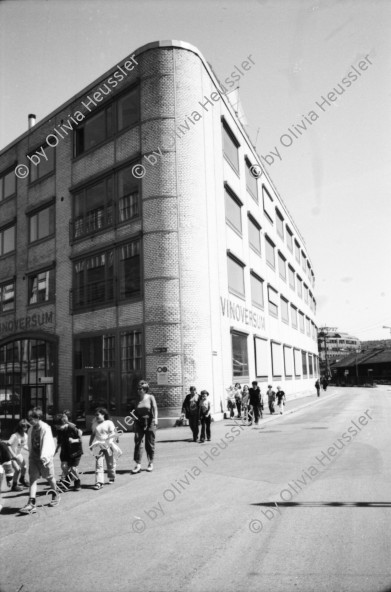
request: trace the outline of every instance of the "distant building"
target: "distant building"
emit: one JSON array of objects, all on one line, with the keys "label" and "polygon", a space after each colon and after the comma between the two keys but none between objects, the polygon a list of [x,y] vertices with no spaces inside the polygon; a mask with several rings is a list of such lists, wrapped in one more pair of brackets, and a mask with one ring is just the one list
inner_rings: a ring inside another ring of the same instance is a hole
[{"label": "distant building", "polygon": [[374,349],[348,355],[341,360],[333,364],[331,368],[334,379],[338,384],[354,385],[371,384],[374,382],[381,384],[387,384],[391,383],[391,348]]},{"label": "distant building", "polygon": [[391,349],[391,339],[383,339],[381,340],[373,340],[361,341],[361,349],[362,351],[376,348],[377,349],[383,348],[386,349]]},{"label": "distant building", "polygon": [[327,369],[331,364],[340,360],[345,357],[350,352],[361,351],[361,343],[359,339],[346,333],[337,331],[336,328],[323,327],[319,329],[318,334],[319,359],[321,372],[328,373]]}]

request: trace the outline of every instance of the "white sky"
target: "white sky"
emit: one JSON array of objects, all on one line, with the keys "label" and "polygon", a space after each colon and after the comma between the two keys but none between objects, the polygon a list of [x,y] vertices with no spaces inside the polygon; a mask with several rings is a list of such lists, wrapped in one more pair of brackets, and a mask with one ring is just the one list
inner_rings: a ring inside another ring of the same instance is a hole
[{"label": "white sky", "polygon": [[[381,325],[391,325],[391,274],[388,263],[390,255],[391,179],[389,163],[391,155],[391,78],[391,2],[387,0],[257,0],[170,0],[50,0],[2,0],[0,6],[0,149],[27,130],[27,113],[34,112],[41,119],[141,45],[158,40],[175,39],[189,42],[198,47],[221,81],[251,53],[255,65],[240,81],[240,96],[248,122],[248,130],[260,156],[278,148],[282,158],[267,168],[304,238],[316,275],[315,295],[318,302],[318,326],[325,323],[364,339],[384,339],[390,335]],[[316,104],[367,54],[373,65],[323,113]],[[314,108],[320,117],[288,147],[281,146],[280,137],[304,118]]]}]

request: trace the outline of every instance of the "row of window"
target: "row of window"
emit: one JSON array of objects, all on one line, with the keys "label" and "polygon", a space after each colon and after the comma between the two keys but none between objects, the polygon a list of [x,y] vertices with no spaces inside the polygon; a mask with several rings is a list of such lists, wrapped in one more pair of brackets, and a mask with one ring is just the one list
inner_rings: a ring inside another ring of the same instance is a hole
[{"label": "row of window", "polygon": [[[278,269],[279,275],[283,281],[287,282],[288,278],[290,288],[294,291],[296,290],[299,297],[303,299],[305,303],[309,305],[312,311],[315,313],[316,303],[311,291],[294,269],[287,261],[282,253],[278,250]],[[232,228],[242,236],[242,217],[241,212],[242,204],[239,199],[226,183],[225,188],[225,199],[226,221]],[[261,244],[261,227],[251,214],[248,212],[248,233],[250,246],[260,257],[262,253]],[[276,247],[273,241],[265,234],[265,252],[266,262],[274,271],[276,268]]]},{"label": "row of window", "polygon": [[[91,116],[86,118],[79,112],[78,122],[73,133],[73,152],[75,157],[95,148],[111,138],[117,133],[129,128],[139,122],[139,88],[135,87],[111,102]],[[55,134],[50,134],[51,138],[49,143],[45,143],[29,155],[33,160],[29,178],[31,183],[53,173],[55,169],[55,147],[60,140]],[[16,196],[16,176],[13,168],[0,175],[0,201]],[[63,137],[61,131],[68,136],[66,129],[70,129],[74,124],[68,120],[65,129],[59,126],[59,135]]]},{"label": "row of window", "polygon": [[[53,202],[50,206],[46,206],[43,208],[28,215],[29,222],[28,227],[28,241],[30,244],[41,240],[53,236],[55,231],[55,207]],[[0,229],[0,256],[7,255],[15,251],[16,247],[16,223],[14,220],[13,222]]]},{"label": "row of window", "polygon": [[[258,379],[268,379],[271,375],[275,379],[280,379],[285,378],[289,379],[296,378],[310,378],[318,375],[319,371],[318,359],[315,354],[298,349],[290,346],[254,336],[253,340],[256,376]],[[232,361],[233,376],[236,378],[249,379],[248,335],[237,331],[231,331]],[[269,360],[271,360],[271,369],[270,364]]]},{"label": "row of window", "polygon": [[[268,310],[271,315],[277,318],[279,317],[279,307],[281,310],[281,320],[288,324],[290,322],[292,327],[301,331],[316,340],[317,338],[317,329],[313,321],[295,306],[293,304],[289,304],[288,300],[278,293],[272,286],[268,285],[267,289],[268,303]],[[227,255],[228,287],[230,292],[239,297],[245,297],[245,280],[244,271],[245,265],[228,251]],[[252,304],[260,308],[264,309],[264,280],[252,270],[250,270],[250,277],[251,299]]]},{"label": "row of window", "polygon": [[[81,258],[73,263],[73,288],[71,292],[71,308],[75,310],[100,304],[104,305],[141,295],[140,239],[136,239],[120,246],[92,255]],[[28,275],[28,305],[32,305],[53,302],[55,298],[55,269],[51,267]],[[0,285],[0,314],[15,310],[15,278]]]},{"label": "row of window", "polygon": [[[275,221],[277,233],[283,241],[286,238],[286,244],[288,248],[292,253],[308,278],[313,288],[315,279],[310,264],[306,255],[300,246],[300,243],[293,237],[293,233],[290,228],[285,222],[284,218],[278,207],[274,205],[274,199],[264,185],[262,185],[262,192],[263,208],[267,218],[273,225]],[[232,131],[223,119],[222,127],[223,141],[223,151],[225,158],[239,177],[239,147],[240,145]],[[233,227],[237,231],[241,234],[241,208],[243,204],[233,191],[226,186],[226,214],[227,220]],[[257,204],[259,205],[258,192],[258,188],[256,171],[261,168],[255,165],[255,174],[252,173],[253,167],[246,156],[245,164],[246,188]],[[253,223],[258,230],[262,227],[252,218]],[[254,243],[257,244],[258,240],[257,238]]]}]

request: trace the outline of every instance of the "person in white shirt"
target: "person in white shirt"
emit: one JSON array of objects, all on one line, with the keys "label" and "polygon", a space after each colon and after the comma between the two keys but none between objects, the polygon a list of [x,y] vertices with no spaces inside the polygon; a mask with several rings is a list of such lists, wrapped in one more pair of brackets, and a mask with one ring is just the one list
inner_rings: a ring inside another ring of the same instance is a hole
[{"label": "person in white shirt", "polygon": [[115,440],[119,437],[114,424],[109,418],[108,411],[104,408],[96,408],[95,417],[92,423],[92,431],[89,443],[90,448],[96,459],[95,480],[94,490],[100,490],[104,484],[104,472],[103,463],[105,458],[106,461],[109,484],[114,484],[116,475],[116,461],[119,454],[123,452],[115,445]]},{"label": "person in white shirt", "polygon": [[[11,449],[14,454],[12,463],[14,470],[12,489],[12,491],[22,491],[24,487],[28,487],[29,483],[26,479],[26,472],[27,470],[26,461],[22,454],[22,450],[28,451],[28,437],[27,432],[30,425],[24,418],[18,424],[17,430],[10,438],[7,442],[7,444]],[[19,478],[20,485],[18,485],[18,480]]]}]

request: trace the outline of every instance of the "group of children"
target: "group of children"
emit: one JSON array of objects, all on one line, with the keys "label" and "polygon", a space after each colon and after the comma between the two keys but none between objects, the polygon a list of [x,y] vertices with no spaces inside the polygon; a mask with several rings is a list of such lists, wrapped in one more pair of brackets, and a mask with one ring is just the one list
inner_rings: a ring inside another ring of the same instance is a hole
[{"label": "group of children", "polygon": [[[82,431],[70,421],[71,415],[69,409],[56,415],[53,422],[57,433],[57,445],[55,445],[51,427],[42,420],[43,414],[41,409],[37,407],[28,413],[28,420],[22,419],[19,423],[16,431],[8,441],[0,440],[0,492],[4,475],[11,491],[19,492],[29,486],[29,498],[27,504],[20,509],[21,514],[31,514],[36,512],[37,481],[42,477],[47,481],[50,487],[48,492],[51,496],[50,507],[56,506],[60,500],[60,492],[68,491],[72,485],[74,491],[80,491],[81,483],[78,468],[83,453],[82,442]],[[114,423],[110,420],[106,409],[100,408],[95,413],[89,445],[90,449],[96,460],[96,476],[95,489],[102,489],[104,481],[103,460],[107,463],[109,483],[113,483],[115,479],[116,462],[122,452],[117,445],[118,437]],[[55,455],[59,450],[62,474],[60,480],[56,483],[53,460]],[[30,480],[26,479],[27,466],[21,450],[28,451],[29,474]],[[0,501],[0,512],[3,507]]]},{"label": "group of children", "polygon": [[[227,409],[231,418],[235,417],[235,407],[239,419],[243,418],[248,425],[252,425],[253,419],[256,426],[259,422],[259,418],[263,418],[264,399],[259,387],[257,381],[253,381],[251,387],[237,383],[227,388]],[[268,388],[266,392],[270,414],[274,414],[276,400],[280,414],[283,414],[286,401],[285,392],[281,390],[277,385],[277,391],[273,390],[272,385],[268,385]]]}]

